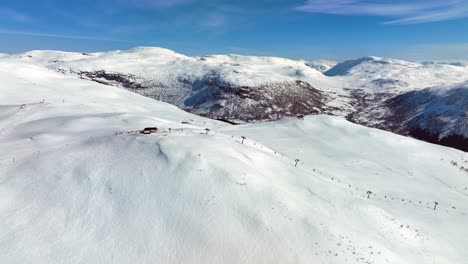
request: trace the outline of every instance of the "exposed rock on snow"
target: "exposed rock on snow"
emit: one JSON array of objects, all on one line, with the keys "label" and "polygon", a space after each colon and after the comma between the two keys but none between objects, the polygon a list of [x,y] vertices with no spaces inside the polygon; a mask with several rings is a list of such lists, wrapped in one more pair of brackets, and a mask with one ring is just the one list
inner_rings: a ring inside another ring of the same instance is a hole
[{"label": "exposed rock on snow", "polygon": [[373,84],[379,87],[383,87],[387,88],[392,87],[398,88],[403,87],[408,87],[409,85],[409,84],[405,82],[400,80],[390,79],[384,79],[380,78],[378,79],[372,80],[372,84]]},{"label": "exposed rock on snow", "polygon": [[408,92],[386,101],[383,106],[386,110],[381,118],[385,121],[380,124],[386,129],[404,135],[408,135],[434,143],[453,147],[468,151],[468,83],[454,86],[431,88],[415,91]]}]

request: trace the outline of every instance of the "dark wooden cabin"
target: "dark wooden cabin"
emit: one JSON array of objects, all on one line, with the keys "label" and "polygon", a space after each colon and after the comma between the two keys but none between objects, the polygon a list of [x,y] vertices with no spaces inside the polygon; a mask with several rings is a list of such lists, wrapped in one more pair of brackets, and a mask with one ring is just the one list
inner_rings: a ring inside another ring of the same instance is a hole
[{"label": "dark wooden cabin", "polygon": [[150,134],[155,133],[157,132],[157,128],[155,127],[148,127],[144,128],[144,129],[140,131],[140,133],[145,134]]}]

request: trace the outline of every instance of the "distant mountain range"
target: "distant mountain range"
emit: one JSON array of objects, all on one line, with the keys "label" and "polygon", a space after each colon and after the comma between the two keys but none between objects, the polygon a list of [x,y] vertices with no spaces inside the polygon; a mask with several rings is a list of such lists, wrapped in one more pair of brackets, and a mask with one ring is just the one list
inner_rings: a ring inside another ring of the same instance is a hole
[{"label": "distant mountain range", "polygon": [[468,151],[468,64],[464,61],[432,62],[413,62],[375,57],[367,57],[341,62],[292,60],[280,58],[231,55],[217,55],[198,57],[191,57],[160,48],[139,47],[130,50],[95,53],[77,53],[54,51],[33,51],[15,55],[2,55],[3,59],[18,60],[44,66],[67,75],[124,88],[145,96],[173,104],[192,113],[232,123],[240,123],[279,119],[288,116],[323,114],[342,116],[355,123],[386,130],[427,141]]}]

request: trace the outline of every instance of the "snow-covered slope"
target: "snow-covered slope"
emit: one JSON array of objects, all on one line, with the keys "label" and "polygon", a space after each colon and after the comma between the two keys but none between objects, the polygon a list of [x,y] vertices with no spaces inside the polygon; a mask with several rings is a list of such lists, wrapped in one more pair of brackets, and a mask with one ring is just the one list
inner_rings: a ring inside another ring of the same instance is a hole
[{"label": "snow-covered slope", "polygon": [[[121,87],[145,96],[173,104],[185,110],[198,115],[236,123],[240,123],[264,120],[275,120],[283,117],[312,114],[326,114],[342,116],[353,122],[370,126],[389,129],[396,118],[391,116],[398,104],[385,103],[405,94],[432,87],[457,87],[468,80],[468,68],[461,62],[443,62],[421,63],[375,57],[365,57],[336,64],[328,61],[320,61],[310,62],[271,57],[260,57],[233,55],[216,55],[200,57],[189,57],[167,49],[159,48],[140,47],[129,50],[94,53],[75,53],[55,51],[33,51],[22,54],[10,56],[1,60],[18,60],[22,62],[47,67],[68,76],[72,76],[104,84]],[[438,128],[430,127],[428,133],[438,138],[457,136],[448,122],[438,123]],[[401,126],[409,123],[398,123],[399,128],[389,130],[406,135],[410,134],[420,139],[429,140],[420,133],[408,133],[410,128]],[[424,108],[421,100],[412,100],[410,105],[404,106],[410,113]],[[454,119],[450,116],[452,112],[448,111],[444,113],[444,118],[459,120],[463,123],[468,123],[467,115],[462,115]],[[442,141],[428,140],[465,150],[463,143],[447,144]],[[461,102],[467,102],[463,92]],[[463,141],[467,137],[462,133]]]},{"label": "snow-covered slope", "polygon": [[[20,63],[15,59],[0,61],[0,248],[0,263],[298,263],[462,263],[467,259],[468,179],[468,157],[463,152],[352,124],[339,117],[317,116],[238,126],[233,126],[189,114],[175,107],[114,87],[78,79],[29,63]],[[158,134],[140,135],[137,130],[146,126],[158,126]]]}]

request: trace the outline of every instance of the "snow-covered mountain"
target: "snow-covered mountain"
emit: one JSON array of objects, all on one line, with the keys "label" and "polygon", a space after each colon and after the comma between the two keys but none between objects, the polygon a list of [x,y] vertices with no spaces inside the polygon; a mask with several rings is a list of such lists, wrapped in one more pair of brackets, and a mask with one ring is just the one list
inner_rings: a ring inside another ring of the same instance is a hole
[{"label": "snow-covered mountain", "polygon": [[[303,61],[294,61],[280,58],[262,57],[253,57],[234,55],[218,55],[202,57],[188,57],[166,49],[156,48],[136,48],[131,50],[89,54],[46,51],[35,51],[15,56],[22,61],[45,65],[54,70],[102,83],[124,87],[140,94],[173,104],[191,112],[208,117],[236,122],[277,119],[284,116],[308,113],[321,113],[327,99],[314,85],[328,87],[327,80],[321,73],[310,67]],[[302,75],[308,78],[309,82],[300,80]]]},{"label": "snow-covered mountain", "polygon": [[328,60],[313,60],[315,61],[307,62],[307,65],[317,70],[318,71],[323,73],[327,71],[336,65],[339,62]]},{"label": "snow-covered mountain", "polygon": [[358,59],[341,62],[323,74],[332,77],[342,76],[345,81],[344,87],[348,87],[365,89],[372,92],[378,89],[391,92],[398,92],[407,90],[420,89],[435,86],[460,83],[467,80],[468,67],[464,67],[441,63],[435,64],[421,63],[375,57],[366,57]]},{"label": "snow-covered mountain", "polygon": [[388,109],[382,117],[384,128],[404,135],[408,135],[431,142],[453,147],[457,147],[468,152],[468,83],[443,87],[431,88],[408,92],[386,101],[383,107]]},{"label": "snow-covered mountain", "polygon": [[[16,58],[0,59],[0,263],[290,263],[439,263],[443,264],[464,263],[468,256],[465,246],[468,242],[468,155],[460,151],[419,141],[387,132],[350,123],[343,118],[322,115],[291,118],[236,126],[184,112],[176,107],[115,87],[77,78],[72,74],[62,74],[52,67],[30,61],[34,56],[20,61]],[[143,135],[137,131],[148,126],[157,126],[157,134]]]},{"label": "snow-covered mountain", "polygon": [[[468,81],[468,68],[461,62],[430,62],[421,63],[375,57],[368,57],[336,63],[328,61],[298,61],[272,57],[260,57],[233,55],[216,55],[200,57],[189,57],[166,49],[141,47],[129,50],[94,53],[76,53],[53,51],[33,51],[22,54],[9,56],[8,59],[45,66],[66,75],[110,85],[123,87],[139,94],[173,104],[187,111],[203,116],[235,123],[240,123],[265,120],[276,120],[283,117],[312,114],[325,114],[343,116],[356,123],[380,128],[425,140],[466,150],[465,141],[468,137],[467,132],[454,129],[451,122],[440,122],[435,126],[427,126],[420,122],[399,122],[403,119],[395,115],[399,108],[406,108],[408,112],[429,111],[420,115],[428,117],[434,112],[423,106],[425,100],[413,100],[408,104],[398,99],[406,94],[433,87],[467,87],[462,84]],[[440,108],[437,115],[438,119],[452,119],[461,124],[468,123],[465,103],[456,118],[451,116],[454,112]],[[462,143],[446,144],[453,137],[462,137]],[[462,102],[466,103],[466,93],[461,92]],[[433,98],[426,93],[420,92],[428,96],[427,100]]]}]

